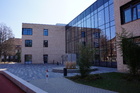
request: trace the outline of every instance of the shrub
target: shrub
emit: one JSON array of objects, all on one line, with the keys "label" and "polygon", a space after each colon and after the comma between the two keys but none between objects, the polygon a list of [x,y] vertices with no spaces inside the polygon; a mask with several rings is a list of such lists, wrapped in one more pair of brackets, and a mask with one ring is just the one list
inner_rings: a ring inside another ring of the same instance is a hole
[{"label": "shrub", "polygon": [[138,74],[138,69],[140,69],[140,46],[136,44],[133,38],[135,38],[129,33],[128,33],[123,29],[122,33],[121,33],[117,35],[118,37],[119,42],[118,43],[120,50],[122,53],[122,55],[129,69],[131,74],[134,75]]},{"label": "shrub", "polygon": [[89,76],[89,74],[91,71],[90,66],[91,68],[91,61],[93,58],[93,56],[94,50],[89,47],[89,45],[85,46],[80,45],[82,46],[80,46],[79,57],[78,64],[79,66],[81,77],[86,77],[88,74]]},{"label": "shrub", "polygon": [[75,69],[76,67],[76,62],[65,62],[65,67],[68,69]]}]

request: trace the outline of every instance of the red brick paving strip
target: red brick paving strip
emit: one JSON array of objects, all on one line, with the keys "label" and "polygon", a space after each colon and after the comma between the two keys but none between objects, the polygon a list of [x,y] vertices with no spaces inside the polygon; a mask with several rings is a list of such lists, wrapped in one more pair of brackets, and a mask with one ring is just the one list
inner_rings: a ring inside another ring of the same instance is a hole
[{"label": "red brick paving strip", "polygon": [[16,85],[6,77],[4,75],[0,74],[0,93],[26,93]]}]

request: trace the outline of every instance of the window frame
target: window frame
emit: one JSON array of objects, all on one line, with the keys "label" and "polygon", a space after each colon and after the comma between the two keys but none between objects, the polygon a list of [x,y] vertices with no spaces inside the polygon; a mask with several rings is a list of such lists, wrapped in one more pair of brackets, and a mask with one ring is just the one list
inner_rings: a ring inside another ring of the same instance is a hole
[{"label": "window frame", "polygon": [[32,63],[32,55],[30,54],[25,54],[24,57],[24,63],[27,63],[25,64],[30,63],[28,64]]},{"label": "window frame", "polygon": [[[138,13],[138,5],[140,5],[140,1],[131,1],[126,4],[120,7],[121,17],[121,24],[125,24],[136,20],[140,19]],[[130,9],[131,14],[130,12],[131,20],[127,22],[125,22],[125,11],[127,10]],[[135,19],[133,19],[134,15],[134,8],[137,8],[135,9],[136,15],[135,16],[137,17]]]},{"label": "window frame", "polygon": [[48,29],[44,29],[43,31],[43,35],[46,36],[48,36]]},{"label": "window frame", "polygon": [[[48,40],[44,40],[43,43],[43,47],[48,47]],[[47,41],[46,43],[44,42]]]},{"label": "window frame", "polygon": [[32,47],[32,40],[25,40],[25,47]]},{"label": "window frame", "polygon": [[22,28],[22,35],[33,35],[33,29],[31,28]]}]

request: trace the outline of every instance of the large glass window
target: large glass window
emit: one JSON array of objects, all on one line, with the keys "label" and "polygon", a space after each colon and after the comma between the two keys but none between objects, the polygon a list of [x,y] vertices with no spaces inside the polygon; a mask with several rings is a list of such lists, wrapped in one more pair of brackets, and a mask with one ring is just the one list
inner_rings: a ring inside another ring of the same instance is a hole
[{"label": "large glass window", "polygon": [[44,47],[48,47],[48,40],[44,40]]},{"label": "large glass window", "polygon": [[32,40],[25,40],[25,47],[32,47]]},{"label": "large glass window", "polygon": [[48,29],[44,29],[44,36],[48,36]]},{"label": "large glass window", "polygon": [[32,35],[32,28],[22,28],[22,35]]},{"label": "large glass window", "polygon": [[[136,20],[140,18],[140,3],[137,3],[136,5],[136,1],[135,0],[131,2],[128,3],[130,4],[127,4],[121,7],[121,8],[122,13],[121,11],[122,18],[121,16],[122,20],[122,24],[133,21],[134,20]],[[135,4],[132,3],[134,3],[135,1]],[[137,2],[138,2],[138,1],[137,0]]]}]

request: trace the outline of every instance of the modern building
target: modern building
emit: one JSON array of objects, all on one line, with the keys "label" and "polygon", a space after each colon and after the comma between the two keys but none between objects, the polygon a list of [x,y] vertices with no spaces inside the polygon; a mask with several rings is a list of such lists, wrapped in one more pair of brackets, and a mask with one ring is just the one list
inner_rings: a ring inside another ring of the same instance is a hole
[{"label": "modern building", "polygon": [[[140,45],[140,0],[114,0],[115,11],[115,15],[116,31],[117,33],[121,33],[122,32],[122,28],[123,28],[128,32],[133,33],[134,39],[136,42],[136,43]],[[121,54],[119,50],[117,50],[117,65],[118,71],[128,71],[127,65],[126,64],[123,60],[123,56],[122,58]]]},{"label": "modern building", "polygon": [[93,49],[97,50],[93,56],[93,60],[92,61],[93,65],[102,66],[113,67],[117,67],[119,71],[126,71],[128,70],[127,65],[123,62],[123,58],[119,50],[116,46],[116,32],[121,33],[123,27],[126,31],[134,33],[133,34],[135,40],[137,44],[140,44],[140,0],[97,0],[90,6],[81,13],[65,26],[65,25],[51,25],[29,24],[23,24],[22,27],[22,62],[43,63],[47,62],[52,63],[57,61],[59,62],[66,58],[66,56],[64,55],[70,54],[75,56],[75,54],[78,59],[79,51],[79,44],[88,45]]},{"label": "modern building", "polygon": [[84,45],[90,45],[90,48],[96,49],[96,52],[94,56],[93,54],[93,63],[94,65],[112,67],[117,67],[116,54],[116,48],[115,44],[116,38],[115,24],[114,15],[114,4],[113,0],[98,0],[90,6],[75,18],[70,22],[66,25],[66,52],[69,53],[75,53],[77,56],[78,58],[79,48],[79,43],[81,43]]},{"label": "modern building", "polygon": [[22,63],[52,63],[61,62],[62,58],[60,57],[65,54],[65,26],[55,25],[36,24],[23,23],[22,26],[22,57]]}]

